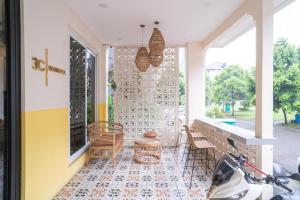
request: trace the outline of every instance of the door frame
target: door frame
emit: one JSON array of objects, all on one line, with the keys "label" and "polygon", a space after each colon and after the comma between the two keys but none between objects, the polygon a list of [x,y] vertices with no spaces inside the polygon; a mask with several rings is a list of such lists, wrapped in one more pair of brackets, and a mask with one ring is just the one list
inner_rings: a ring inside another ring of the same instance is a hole
[{"label": "door frame", "polygon": [[5,134],[6,143],[5,150],[6,162],[4,168],[4,199],[17,200],[21,199],[21,128],[21,36],[20,31],[21,27],[20,18],[20,0],[5,0],[5,14],[7,46],[7,68],[6,72],[7,84],[7,96],[5,108],[7,115],[7,120]]},{"label": "door frame", "polygon": [[[72,38],[82,46],[86,49],[85,56],[85,89],[87,88],[87,69],[86,71],[87,65],[87,54],[88,52],[94,56],[95,56],[95,71],[94,75],[95,83],[95,94],[96,92],[94,99],[95,103],[94,108],[94,117],[96,120],[97,110],[97,103],[96,99],[97,93],[96,94],[97,88],[97,83],[96,85],[97,79],[96,80],[97,76],[96,75],[98,67],[97,61],[98,63],[98,55],[96,50],[94,50],[93,46],[86,42],[87,41],[73,30],[71,30],[68,36],[69,41]],[[69,165],[73,164],[73,162],[79,158],[88,148],[90,144],[88,140],[87,130],[85,130],[85,142],[86,144],[78,150],[72,154],[71,153],[71,129],[70,131],[71,120],[70,111],[69,113],[69,161]],[[87,90],[85,90],[85,122],[85,126],[87,126]]]}]

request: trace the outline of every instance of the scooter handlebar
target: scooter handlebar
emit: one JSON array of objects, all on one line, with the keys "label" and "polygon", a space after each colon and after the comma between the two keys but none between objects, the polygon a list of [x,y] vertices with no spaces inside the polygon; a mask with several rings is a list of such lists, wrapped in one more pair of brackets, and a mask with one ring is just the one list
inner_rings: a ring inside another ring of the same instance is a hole
[{"label": "scooter handlebar", "polygon": [[293,192],[293,190],[288,187],[280,182],[276,181],[275,182],[276,185],[281,187],[288,191],[289,192]]},{"label": "scooter handlebar", "polygon": [[229,155],[235,159],[236,160],[238,160],[238,157],[233,154],[234,153],[229,152]]},{"label": "scooter handlebar", "polygon": [[282,183],[278,177],[274,177],[269,175],[266,177],[265,178],[265,182],[268,184],[272,183],[275,184],[275,185],[280,187],[288,191],[288,192],[292,192],[294,191]]},{"label": "scooter handlebar", "polygon": [[276,185],[283,188],[289,192],[294,192],[290,188],[280,182],[280,180],[278,180],[278,177],[273,177],[269,175],[266,174],[254,166],[253,166],[249,163],[247,163],[247,157],[242,154],[241,154],[238,156],[234,155],[233,153],[229,152],[228,154],[232,157],[238,162],[241,164],[241,167],[245,165],[246,162],[250,167],[252,167],[260,172],[264,175],[266,175],[267,176],[263,179],[258,179],[255,177],[247,176],[253,180],[251,181],[259,182],[265,180],[267,184],[271,182],[272,182]]}]

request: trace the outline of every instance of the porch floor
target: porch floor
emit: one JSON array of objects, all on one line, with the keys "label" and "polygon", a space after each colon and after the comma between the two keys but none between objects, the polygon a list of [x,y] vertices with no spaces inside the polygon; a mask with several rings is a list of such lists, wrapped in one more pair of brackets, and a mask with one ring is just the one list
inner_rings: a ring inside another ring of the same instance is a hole
[{"label": "porch floor", "polygon": [[138,164],[133,161],[133,148],[125,147],[119,154],[117,158],[115,167],[110,159],[94,159],[90,161],[88,165],[84,167],[72,178],[68,184],[63,187],[59,193],[55,196],[54,200],[100,200],[114,199],[131,200],[135,199],[140,200],[161,200],[165,199],[176,200],[204,200],[210,183],[211,171],[206,175],[204,166],[199,161],[195,165],[192,188],[189,188],[191,173],[191,168],[188,168],[186,175],[182,177],[185,160],[181,161],[183,149],[178,150],[174,155],[174,148],[163,148],[160,163],[153,165],[146,165]]}]

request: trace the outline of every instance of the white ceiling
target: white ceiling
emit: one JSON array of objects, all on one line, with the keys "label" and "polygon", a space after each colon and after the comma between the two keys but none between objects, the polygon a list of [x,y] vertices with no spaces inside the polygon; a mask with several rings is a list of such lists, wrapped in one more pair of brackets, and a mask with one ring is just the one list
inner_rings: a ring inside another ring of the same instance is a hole
[{"label": "white ceiling", "polygon": [[[172,45],[178,45],[202,40],[219,25],[227,17],[246,0],[65,0],[70,7],[75,11],[89,28],[97,35],[98,39],[104,43],[114,45],[141,45],[141,33],[140,24],[146,24],[144,40],[144,44],[147,43],[152,31],[154,21],[157,20],[160,22],[159,28],[163,34],[167,44]],[[277,7],[284,2],[293,0],[274,0],[274,7]]]},{"label": "white ceiling", "polygon": [[[65,0],[68,4],[81,18],[98,37],[102,42],[114,45],[141,45],[141,32],[139,25],[146,24],[144,42],[147,43],[152,31],[154,21],[157,20],[160,22],[159,28],[162,32],[166,40],[167,44],[184,44],[187,42],[199,41],[203,39],[212,31],[245,0],[156,0]],[[102,8],[103,4],[107,5],[107,8]]]}]

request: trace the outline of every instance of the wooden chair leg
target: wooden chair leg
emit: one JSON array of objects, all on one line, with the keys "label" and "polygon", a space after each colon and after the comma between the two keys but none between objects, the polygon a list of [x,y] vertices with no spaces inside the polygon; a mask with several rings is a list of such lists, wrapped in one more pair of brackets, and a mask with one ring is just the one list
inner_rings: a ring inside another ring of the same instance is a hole
[{"label": "wooden chair leg", "polygon": [[189,189],[191,189],[192,184],[192,180],[193,176],[194,168],[196,157],[196,150],[195,148],[194,153],[193,157],[194,157],[192,168],[192,172],[191,176]]},{"label": "wooden chair leg", "polygon": [[88,164],[90,159],[90,155],[91,149],[89,149],[87,155],[86,162],[85,160],[85,165],[87,165]]},{"label": "wooden chair leg", "polygon": [[202,164],[203,162],[203,149],[201,147],[200,152],[200,160]]},{"label": "wooden chair leg", "polygon": [[185,171],[187,169],[189,158],[190,152],[192,149],[191,148],[191,144],[188,151],[188,153],[185,164],[183,173],[182,177],[184,177]]},{"label": "wooden chair leg", "polygon": [[187,146],[188,142],[188,138],[187,137],[185,144],[184,150],[181,161],[183,161],[184,156]]},{"label": "wooden chair leg", "polygon": [[115,167],[116,163],[115,158],[116,160],[116,155],[115,148],[113,148],[113,156],[112,157],[113,167]]},{"label": "wooden chair leg", "polygon": [[217,167],[216,166],[216,160],[215,153],[215,149],[213,147],[213,155],[214,163],[214,167],[213,168]]},{"label": "wooden chair leg", "polygon": [[208,148],[205,149],[206,153],[205,151],[206,155],[205,158],[206,156],[205,160],[206,158],[206,174],[207,176],[209,165],[209,161],[208,152]]},{"label": "wooden chair leg", "polygon": [[178,134],[177,140],[174,152],[175,155],[178,145],[179,145],[179,141],[180,135],[182,133]]}]

